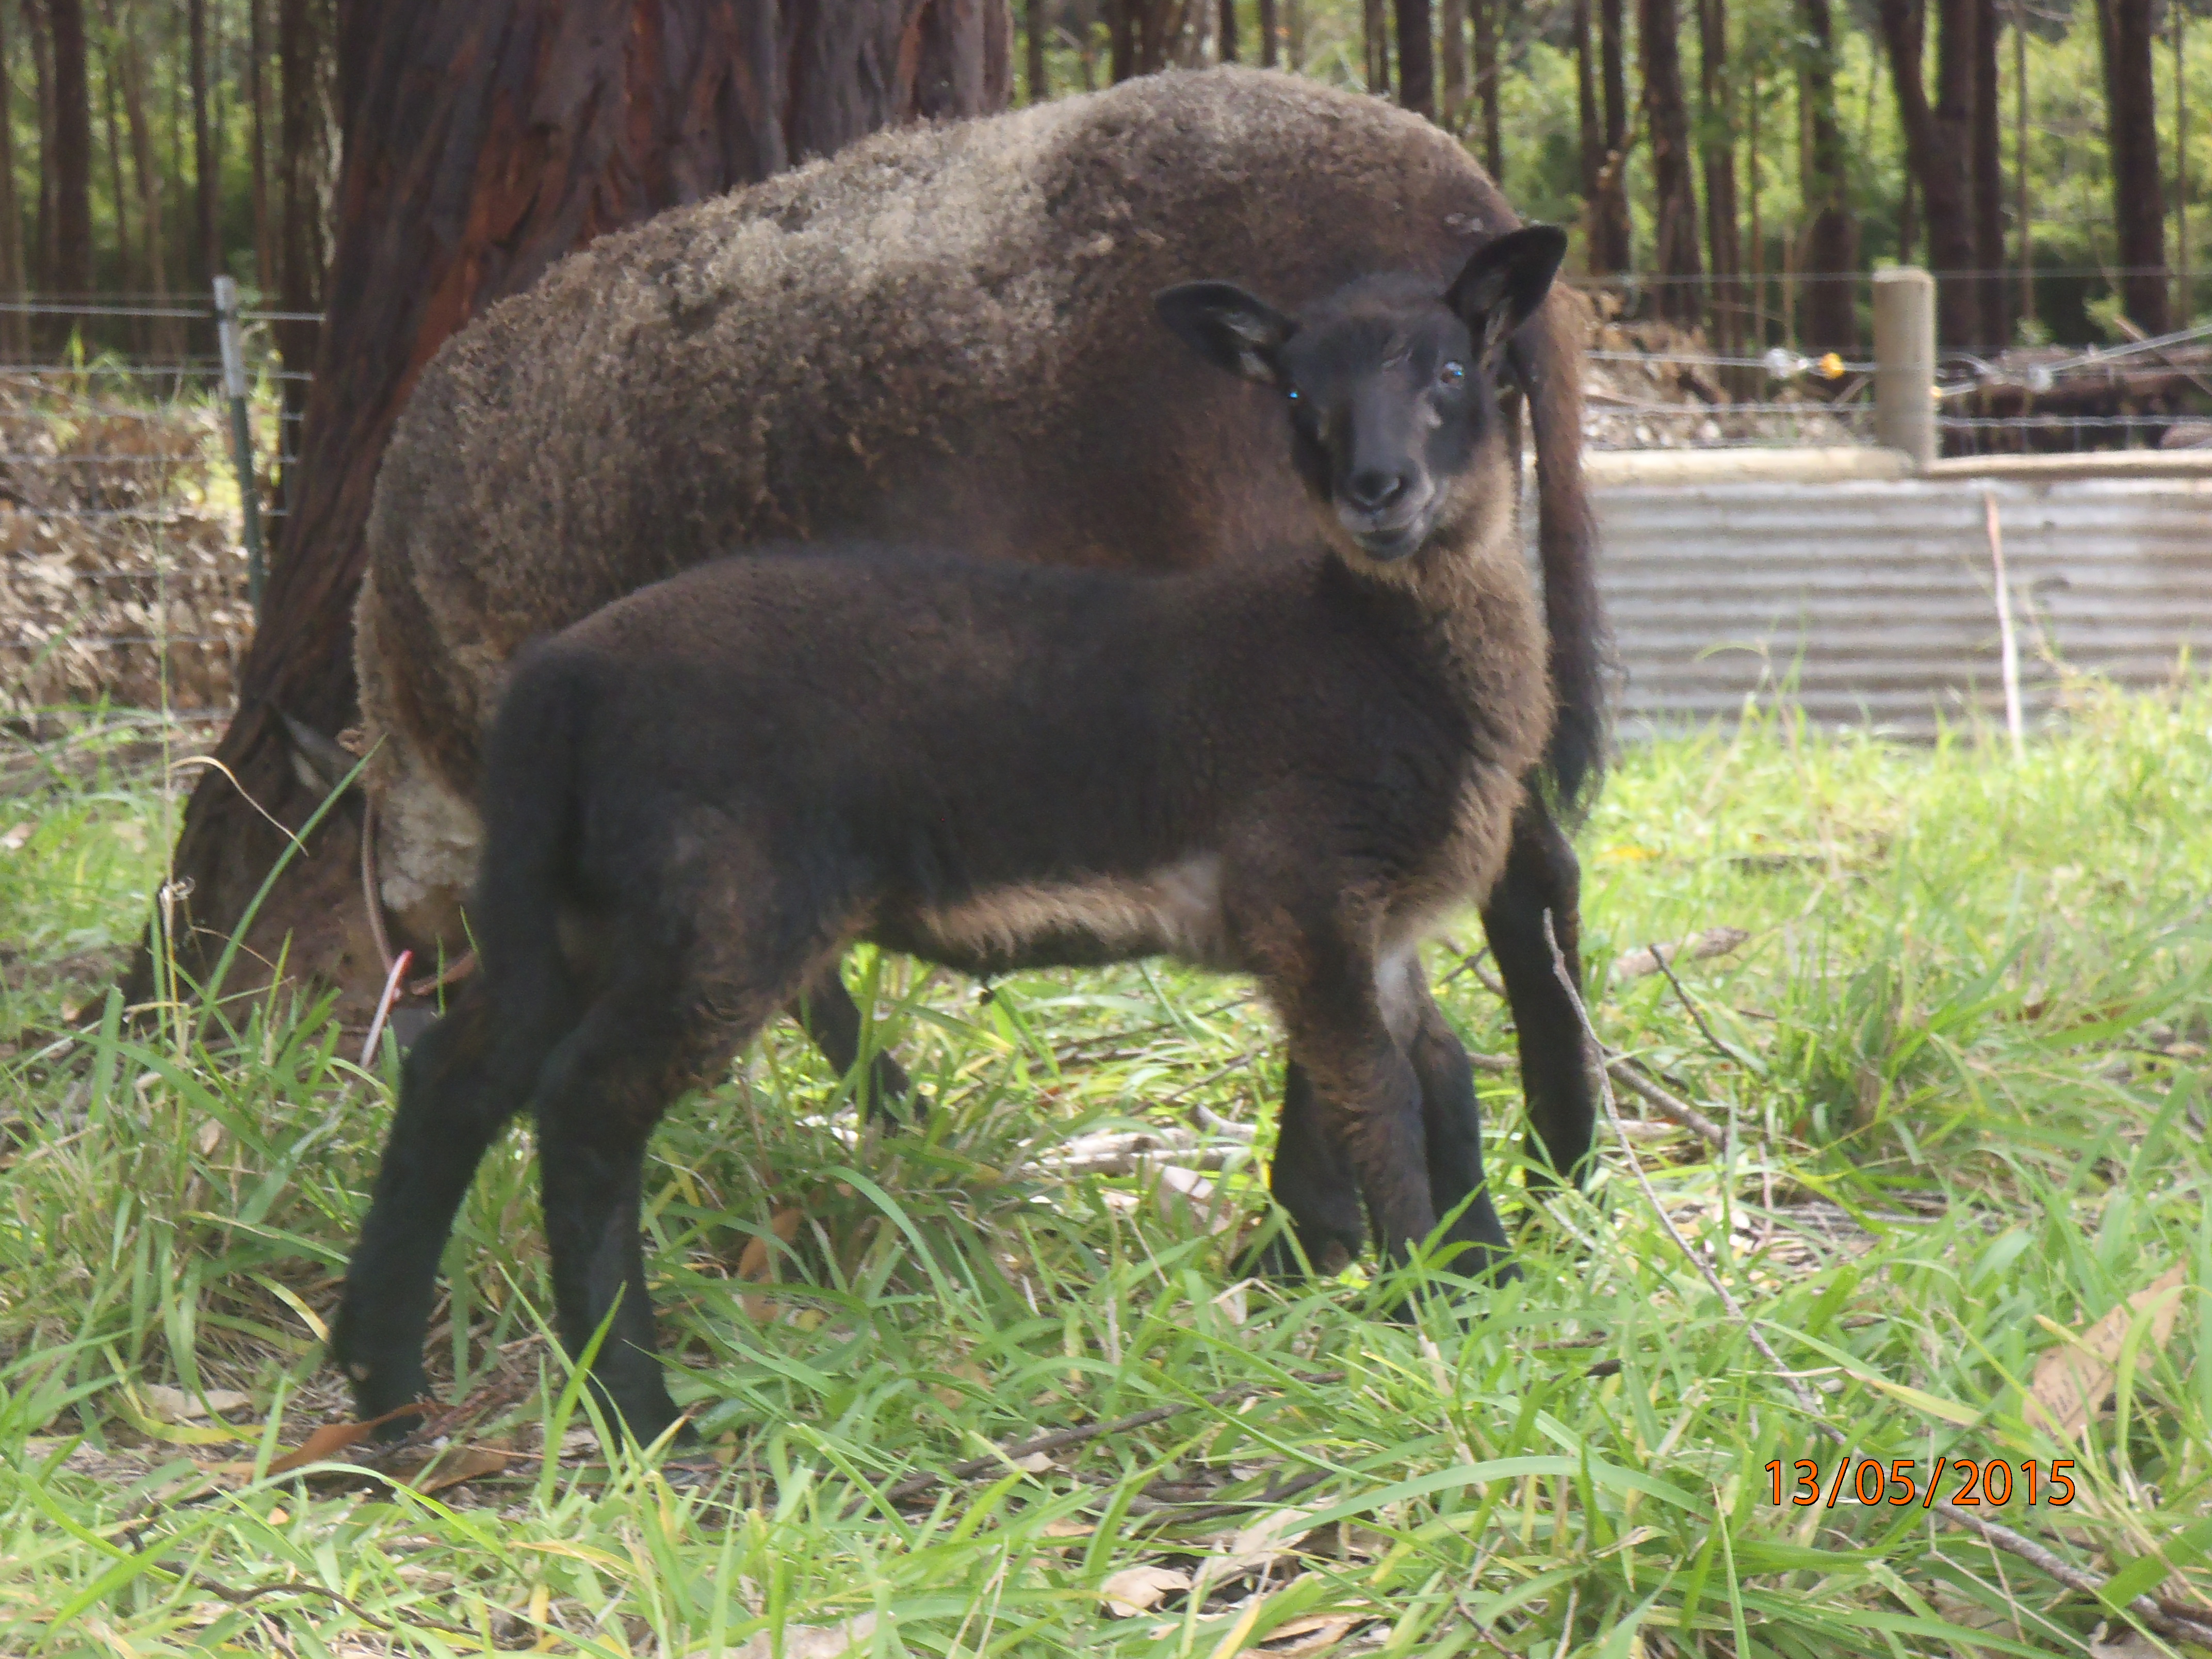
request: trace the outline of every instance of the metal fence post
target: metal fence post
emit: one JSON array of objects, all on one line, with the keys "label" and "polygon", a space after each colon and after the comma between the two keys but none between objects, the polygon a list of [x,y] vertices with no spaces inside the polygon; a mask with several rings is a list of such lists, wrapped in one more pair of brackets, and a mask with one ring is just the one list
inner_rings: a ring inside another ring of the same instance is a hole
[{"label": "metal fence post", "polygon": [[233,461],[240,494],[243,536],[248,559],[249,596],[257,624],[260,622],[264,578],[264,559],[258,485],[247,404],[247,391],[241,346],[237,284],[233,277],[218,275],[212,282],[224,391],[229,407]]},{"label": "metal fence post", "polygon": [[1935,283],[1929,272],[1913,268],[1894,268],[1877,271],[1873,277],[1875,346],[1875,433],[1877,443],[1904,452],[1917,467],[1925,468],[1937,453],[1935,393]]}]

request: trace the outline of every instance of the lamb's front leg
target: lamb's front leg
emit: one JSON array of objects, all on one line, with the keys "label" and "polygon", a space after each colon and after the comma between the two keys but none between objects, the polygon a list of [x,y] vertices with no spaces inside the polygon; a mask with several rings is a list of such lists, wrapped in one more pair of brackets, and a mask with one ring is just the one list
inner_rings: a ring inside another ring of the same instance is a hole
[{"label": "lamb's front leg", "polygon": [[1377,990],[1377,963],[1370,953],[1337,941],[1308,938],[1296,952],[1304,961],[1273,987],[1289,1031],[1290,1060],[1303,1068],[1312,1083],[1322,1136],[1349,1163],[1385,1262],[1396,1266],[1435,1229],[1437,1217],[1431,1187],[1420,1085],[1410,1057],[1390,1030]]}]

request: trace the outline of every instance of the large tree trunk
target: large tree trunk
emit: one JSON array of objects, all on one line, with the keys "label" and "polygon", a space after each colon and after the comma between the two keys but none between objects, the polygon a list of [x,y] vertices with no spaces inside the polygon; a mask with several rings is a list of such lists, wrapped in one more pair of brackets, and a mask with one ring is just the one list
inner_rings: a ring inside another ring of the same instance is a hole
[{"label": "large tree trunk", "polygon": [[1235,0],[1219,0],[1218,17],[1218,59],[1224,64],[1234,64],[1239,62],[1238,22]]},{"label": "large tree trunk", "polygon": [[1432,119],[1437,111],[1430,0],[1395,0],[1395,7],[1398,53],[1398,88],[1400,101],[1407,108]]},{"label": "large tree trunk", "polygon": [[[54,234],[49,280],[53,289],[64,296],[88,296],[93,287],[90,191],[92,151],[84,16],[82,0],[46,0],[51,27],[54,95],[54,142],[52,155],[41,157],[42,167],[51,167],[55,190]],[[58,340],[66,340],[68,323],[64,319],[56,324]]]},{"label": "large tree trunk", "polygon": [[1603,153],[1592,188],[1589,263],[1593,273],[1626,272],[1631,267],[1632,241],[1625,184],[1629,136],[1624,47],[1624,0],[1598,0],[1601,84],[1603,112]]},{"label": "large tree trunk", "polygon": [[2152,0],[2097,0],[2106,96],[2108,147],[2123,304],[2129,319],[2154,335],[2166,331],[2169,316],[2160,159],[2156,130],[2152,53],[2154,33]]},{"label": "large tree trunk", "polygon": [[1978,307],[1984,349],[1994,355],[2007,344],[2003,180],[2001,143],[2002,118],[1998,69],[1998,17],[1996,0],[1974,0],[1972,139],[1972,167],[1976,265],[1982,273]]},{"label": "large tree trunk", "polygon": [[1802,193],[1807,212],[1802,270],[1827,279],[1806,284],[1801,316],[1804,337],[1819,349],[1847,351],[1856,343],[1855,283],[1847,277],[1857,269],[1857,229],[1849,198],[1845,144],[1836,109],[1834,40],[1829,0],[1800,0],[1800,21],[1804,39],[1807,143]]},{"label": "large tree trunk", "polygon": [[1734,149],[1735,132],[1734,101],[1729,75],[1726,0],[1698,0],[1702,147],[1708,245],[1712,276],[1713,340],[1724,355],[1733,355],[1744,337],[1741,289],[1737,279],[1741,266]]},{"label": "large tree trunk", "polygon": [[1277,67],[1279,61],[1278,26],[1275,0],[1258,0],[1257,21],[1261,39],[1260,66],[1270,69]]},{"label": "large tree trunk", "polygon": [[[838,31],[812,31],[811,0],[392,0],[374,8],[356,1],[340,15],[339,106],[344,136],[336,246],[302,436],[301,488],[271,568],[263,622],[240,673],[239,714],[189,804],[173,868],[190,885],[191,934],[178,943],[187,969],[209,963],[287,844],[246,798],[296,829],[322,795],[297,778],[278,713],[329,734],[356,718],[350,602],[361,574],[365,521],[384,442],[416,375],[440,344],[494,300],[524,289],[563,253],[668,206],[734,187],[892,122],[972,114],[1004,106],[1010,77],[1012,28],[1004,0],[872,0],[850,5]],[[360,890],[357,823],[336,812],[288,867],[251,927],[240,963],[274,963],[290,935],[289,969],[373,994],[376,965]],[[143,996],[150,979],[142,961],[131,991]]]},{"label": "large tree trunk", "polygon": [[[1971,206],[1966,101],[1971,96],[1971,61],[1955,44],[1958,17],[1971,18],[1972,0],[1941,0],[1947,37],[1943,65],[1958,70],[1945,76],[1944,94],[1959,100],[1954,111],[1931,106],[1926,94],[1923,63],[1923,14],[1915,0],[1879,0],[1879,13],[1889,56],[1908,160],[1919,185],[1919,211],[1927,228],[1928,264],[1942,273],[1971,270],[1975,261]],[[1978,295],[1972,281],[1954,277],[1938,281],[1938,337],[1945,347],[1970,349],[1978,341]]]},{"label": "large tree trunk", "polygon": [[1689,140],[1687,112],[1680,64],[1676,0],[1638,0],[1645,106],[1651,145],[1654,232],[1653,268],[1661,280],[1657,291],[1660,314],[1684,322],[1695,321],[1702,313],[1700,239]]}]

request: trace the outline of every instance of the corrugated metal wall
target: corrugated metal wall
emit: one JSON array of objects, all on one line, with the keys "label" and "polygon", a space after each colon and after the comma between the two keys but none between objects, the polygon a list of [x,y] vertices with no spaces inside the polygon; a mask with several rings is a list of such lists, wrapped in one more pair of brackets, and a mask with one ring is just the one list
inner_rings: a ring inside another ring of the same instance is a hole
[{"label": "corrugated metal wall", "polygon": [[2139,688],[2167,682],[2185,647],[2202,661],[2212,647],[2212,477],[2031,480],[1972,476],[1891,480],[1752,481],[1664,485],[1604,483],[1595,495],[1604,544],[1603,578],[1626,678],[1619,704],[1622,734],[1739,713],[1749,695],[1769,700],[1790,693],[1811,717],[1827,723],[1869,722],[1916,737],[1977,704],[2002,720],[2001,663],[1984,495],[1996,497],[2018,630],[2024,695],[2031,719],[2047,706],[2055,678],[2045,653]]}]

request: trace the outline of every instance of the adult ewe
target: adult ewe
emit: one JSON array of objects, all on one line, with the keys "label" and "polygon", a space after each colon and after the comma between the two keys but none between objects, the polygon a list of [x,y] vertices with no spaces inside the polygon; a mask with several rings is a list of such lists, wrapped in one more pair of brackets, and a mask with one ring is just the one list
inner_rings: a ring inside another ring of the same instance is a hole
[{"label": "adult ewe", "polygon": [[[357,645],[382,895],[410,942],[454,951],[481,831],[473,806],[483,735],[514,651],[640,586],[749,541],[955,534],[969,552],[1062,564],[1187,566],[1301,543],[1310,524],[1268,393],[1207,370],[1153,321],[1152,295],[1196,276],[1232,278],[1296,312],[1363,273],[1397,269],[1444,284],[1479,246],[1519,222],[1492,182],[1445,134],[1401,110],[1284,75],[1230,69],[1156,76],[984,121],[891,132],[762,185],[672,213],[579,252],[449,342],[425,371],[388,448],[371,519]],[[1589,1152],[1593,1102],[1574,1012],[1555,975],[1542,925],[1548,908],[1573,964],[1577,867],[1553,814],[1585,792],[1601,751],[1601,625],[1579,459],[1580,360],[1573,301],[1557,295],[1513,344],[1508,370],[1534,413],[1550,677],[1556,706],[1540,788],[1531,791],[1484,922],[1516,1015],[1530,1119],[1556,1170],[1571,1170]],[[1308,1079],[1291,1067],[1276,1180],[1322,1179],[1335,1158],[1306,1139]],[[806,1000],[832,1060],[849,1064],[849,1004],[830,975]]]}]

